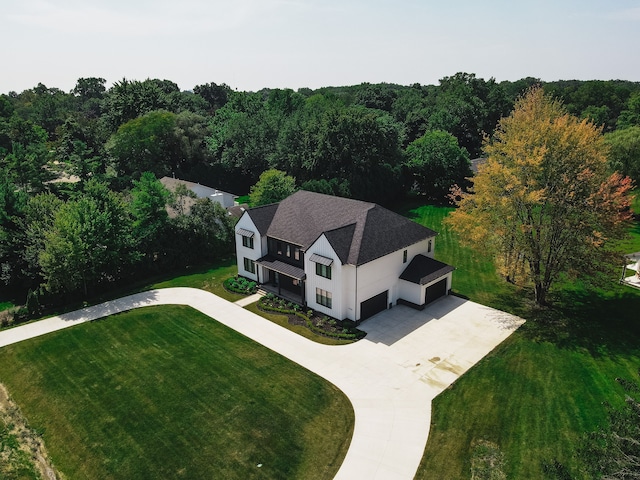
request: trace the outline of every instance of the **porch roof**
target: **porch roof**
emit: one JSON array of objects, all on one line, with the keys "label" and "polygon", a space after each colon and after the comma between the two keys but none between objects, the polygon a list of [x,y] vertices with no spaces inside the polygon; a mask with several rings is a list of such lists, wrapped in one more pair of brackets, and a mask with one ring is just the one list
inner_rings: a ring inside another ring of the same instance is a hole
[{"label": "porch roof", "polygon": [[424,285],[444,276],[445,275],[455,270],[454,267],[421,254],[417,254],[412,260],[399,278],[406,281],[420,285]]},{"label": "porch roof", "polygon": [[303,269],[286,263],[276,259],[269,255],[268,255],[256,261],[256,263],[268,269],[298,280],[303,280],[306,278],[306,274]]}]

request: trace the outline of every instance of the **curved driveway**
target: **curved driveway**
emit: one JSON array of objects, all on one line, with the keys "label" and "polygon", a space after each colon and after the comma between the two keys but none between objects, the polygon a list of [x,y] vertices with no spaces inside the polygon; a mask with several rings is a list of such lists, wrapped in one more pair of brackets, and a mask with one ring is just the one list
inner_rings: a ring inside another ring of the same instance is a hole
[{"label": "curved driveway", "polygon": [[335,478],[346,480],[365,478],[369,480],[411,480],[417,471],[429,433],[432,399],[511,334],[523,321],[517,317],[452,296],[442,298],[421,312],[400,305],[381,313],[363,323],[360,328],[368,332],[364,339],[353,344],[341,346],[321,345],[300,336],[213,294],[193,288],[169,288],[136,294],[66,314],[0,332],[0,347],[137,307],[167,304],[181,304],[188,305],[303,366],[330,381],[345,393],[352,403],[355,413],[355,425],[353,437],[345,459]]}]

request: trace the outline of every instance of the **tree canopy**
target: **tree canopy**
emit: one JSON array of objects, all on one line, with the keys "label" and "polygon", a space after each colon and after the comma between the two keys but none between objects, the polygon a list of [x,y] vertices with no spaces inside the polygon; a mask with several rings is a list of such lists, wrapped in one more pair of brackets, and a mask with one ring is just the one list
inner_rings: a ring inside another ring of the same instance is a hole
[{"label": "tree canopy", "polygon": [[458,209],[449,216],[449,224],[473,247],[492,252],[501,271],[509,280],[517,282],[524,280],[533,285],[536,303],[545,304],[549,290],[562,274],[569,273],[591,280],[611,266],[613,259],[621,260],[614,248],[614,240],[624,237],[631,216],[628,193],[631,187],[631,180],[616,173],[610,174],[607,167],[607,152],[600,129],[591,123],[568,114],[560,102],[545,94],[541,88],[533,88],[518,100],[511,115],[501,120],[492,140],[484,146],[489,158],[474,179],[472,192],[459,194]]},{"label": "tree canopy", "polygon": [[471,176],[469,156],[466,149],[460,147],[456,138],[447,132],[437,130],[427,132],[420,138],[409,144],[406,150],[407,159],[405,164],[417,185],[419,191],[431,198],[442,200],[448,194],[451,187],[455,184],[462,185],[466,182],[465,178]]},{"label": "tree canopy", "polygon": [[250,195],[250,201],[252,206],[259,206],[278,202],[284,199],[294,193],[296,189],[295,184],[295,178],[288,176],[285,172],[275,169],[271,169],[262,173],[257,183],[251,188]]}]

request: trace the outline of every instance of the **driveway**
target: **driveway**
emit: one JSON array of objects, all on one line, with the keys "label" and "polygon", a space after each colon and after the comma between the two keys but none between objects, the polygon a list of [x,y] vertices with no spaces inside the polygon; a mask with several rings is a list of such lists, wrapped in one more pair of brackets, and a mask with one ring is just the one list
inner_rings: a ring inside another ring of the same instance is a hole
[{"label": "driveway", "polygon": [[412,480],[419,465],[429,433],[432,399],[511,334],[524,322],[517,317],[452,296],[441,298],[421,312],[399,305],[368,319],[360,327],[368,333],[364,340],[344,346],[329,346],[317,344],[210,293],[193,288],[170,288],[137,294],[78,311],[0,332],[0,347],[116,313],[144,306],[168,304],[189,305],[325,378],[343,391],[351,401],[355,412],[355,430],[347,455],[335,478],[346,480],[365,478],[369,480]]}]

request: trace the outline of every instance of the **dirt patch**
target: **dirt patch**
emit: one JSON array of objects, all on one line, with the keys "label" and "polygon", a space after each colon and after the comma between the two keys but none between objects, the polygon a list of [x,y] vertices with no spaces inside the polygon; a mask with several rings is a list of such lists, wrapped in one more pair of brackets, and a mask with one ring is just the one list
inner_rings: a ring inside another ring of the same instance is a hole
[{"label": "dirt patch", "polygon": [[4,385],[0,384],[0,420],[6,427],[7,435],[16,440],[16,444],[12,451],[1,451],[0,460],[5,460],[5,456],[23,453],[28,455],[28,460],[35,469],[39,472],[41,477],[47,480],[63,480],[64,478],[54,467],[50,460],[42,439],[35,431],[31,429],[17,406],[9,396],[7,391]]}]

